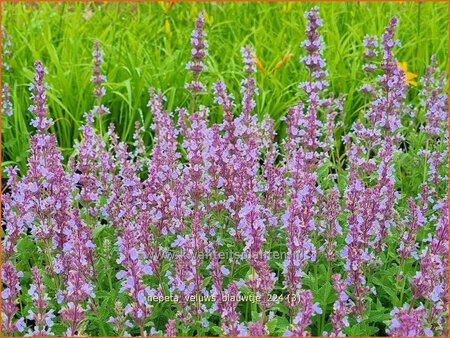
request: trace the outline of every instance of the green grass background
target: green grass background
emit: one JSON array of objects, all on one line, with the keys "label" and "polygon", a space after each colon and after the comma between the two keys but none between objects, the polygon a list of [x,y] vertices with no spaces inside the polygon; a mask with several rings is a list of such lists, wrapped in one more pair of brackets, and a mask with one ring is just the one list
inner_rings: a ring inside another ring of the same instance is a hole
[{"label": "green grass background", "polygon": [[[298,60],[305,52],[298,46],[305,38],[305,20],[303,13],[315,4],[308,3],[177,3],[169,10],[166,3],[3,3],[2,22],[11,38],[13,55],[9,61],[11,72],[3,72],[3,81],[11,82],[14,117],[2,117],[2,140],[3,166],[14,163],[25,169],[29,136],[34,130],[29,124],[32,115],[27,111],[30,102],[28,89],[33,76],[33,61],[40,58],[50,71],[46,79],[51,88],[48,92],[50,114],[56,122],[52,128],[66,157],[71,151],[74,141],[80,138],[79,128],[83,122],[83,113],[91,109],[94,103],[90,80],[92,64],[92,46],[95,39],[99,39],[106,54],[103,69],[107,76],[107,94],[103,101],[112,111],[103,121],[104,129],[109,122],[114,122],[123,141],[131,141],[135,120],[143,121],[146,130],[145,141],[151,145],[149,127],[151,119],[147,106],[149,85],[164,91],[167,98],[167,109],[189,105],[189,96],[183,84],[191,79],[184,67],[190,56],[190,36],[195,18],[201,9],[208,13],[206,29],[209,44],[208,71],[201,77],[209,86],[218,79],[223,79],[240,102],[239,90],[242,73],[240,49],[245,44],[252,44],[267,72],[289,52],[295,54],[286,65],[269,75],[259,72],[257,77],[260,94],[257,98],[257,112],[260,117],[267,113],[277,121],[276,128],[283,134],[279,121],[289,106],[298,100],[298,83],[306,79],[306,70]],[[397,36],[403,45],[395,50],[398,61],[407,62],[409,71],[422,76],[432,54],[436,54],[442,70],[448,70],[448,3],[374,3],[354,2],[350,3],[319,3],[324,25],[321,30],[326,44],[325,56],[330,74],[331,90],[346,97],[344,119],[347,130],[361,112],[365,102],[358,89],[364,81],[362,51],[362,41],[365,34],[381,35],[391,16],[397,15],[400,20]],[[201,97],[200,103],[211,106],[211,122],[222,121],[221,109],[212,103],[212,90]],[[410,87],[410,102],[416,102],[420,83],[418,87]],[[167,30],[166,20],[171,24]]]}]

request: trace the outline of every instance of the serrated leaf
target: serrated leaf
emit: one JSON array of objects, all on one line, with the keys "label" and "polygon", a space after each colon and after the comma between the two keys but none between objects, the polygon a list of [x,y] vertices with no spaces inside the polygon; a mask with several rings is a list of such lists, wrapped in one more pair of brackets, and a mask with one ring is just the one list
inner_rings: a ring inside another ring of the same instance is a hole
[{"label": "serrated leaf", "polygon": [[369,312],[368,317],[368,322],[383,322],[391,318],[391,317],[389,312],[372,310],[372,311]]},{"label": "serrated leaf", "polygon": [[320,287],[318,292],[319,298],[318,298],[320,303],[324,306],[324,308],[329,304],[331,304],[335,302],[336,298],[336,296],[334,292],[333,293],[333,288],[330,282],[326,282],[322,287]]},{"label": "serrated leaf", "polygon": [[285,317],[276,317],[269,321],[268,320],[267,326],[269,331],[269,335],[280,335],[285,332],[289,325],[289,320]]},{"label": "serrated leaf", "polygon": [[105,229],[109,228],[109,226],[104,224],[105,225],[101,225],[94,228],[93,233],[93,238],[96,239],[100,236],[100,235]]},{"label": "serrated leaf", "polygon": [[344,330],[348,337],[349,336],[371,336],[376,334],[379,330],[377,327],[372,326],[368,326],[367,323],[363,322],[364,323],[358,323],[354,325],[352,325]]},{"label": "serrated leaf", "polygon": [[281,303],[280,303],[273,305],[271,308],[272,311],[278,311],[284,314],[288,314],[289,313],[289,309],[288,308],[285,304]]},{"label": "serrated leaf", "polygon": [[212,326],[211,329],[212,333],[215,335],[219,336],[223,335],[223,333],[220,327],[215,325],[216,326]]}]

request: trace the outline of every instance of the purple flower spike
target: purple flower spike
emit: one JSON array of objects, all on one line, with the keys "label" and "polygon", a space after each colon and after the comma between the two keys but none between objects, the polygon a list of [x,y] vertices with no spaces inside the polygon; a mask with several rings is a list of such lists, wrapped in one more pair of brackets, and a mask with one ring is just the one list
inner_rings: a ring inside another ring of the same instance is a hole
[{"label": "purple flower spike", "polygon": [[377,215],[379,222],[375,224],[376,230],[376,250],[381,252],[385,247],[385,239],[390,232],[390,229],[394,223],[394,216],[395,210],[394,208],[398,195],[395,190],[395,183],[393,157],[395,149],[392,138],[388,136],[379,149],[378,157],[380,158],[380,163],[378,169],[378,182],[377,189],[379,205],[378,206],[378,215]]},{"label": "purple flower spike", "polygon": [[128,320],[126,315],[125,315],[123,307],[121,302],[120,301],[116,301],[114,307],[114,312],[115,310],[116,317],[110,317],[107,323],[111,323],[113,327],[115,332],[120,336],[129,336],[129,334],[126,330],[127,328],[131,328],[133,327],[132,323]]},{"label": "purple flower spike", "polygon": [[240,294],[239,291],[238,285],[236,282],[232,282],[225,291],[224,295],[227,300],[225,303],[224,313],[227,313],[222,324],[222,329],[225,334],[231,336],[242,336],[246,334],[245,328],[243,323],[239,323],[239,313],[237,312],[238,298]]},{"label": "purple flower spike", "polygon": [[10,37],[7,33],[3,26],[2,27],[2,67],[5,71],[9,71],[10,69],[10,65],[5,61],[10,58],[11,58],[12,54],[11,47],[12,46]]},{"label": "purple flower spike", "polygon": [[348,316],[352,311],[353,303],[350,299],[346,292],[346,284],[342,279],[340,274],[333,274],[332,279],[337,296],[337,300],[335,302],[333,306],[333,312],[330,317],[332,324],[332,330],[330,334],[327,333],[327,336],[334,336],[339,337],[346,336],[343,332],[344,328],[349,326]]},{"label": "purple flower spike", "polygon": [[61,271],[55,271],[58,273],[63,273],[64,283],[63,288],[57,292],[57,299],[59,303],[65,301],[60,311],[61,317],[69,326],[66,333],[68,335],[74,335],[79,334],[80,326],[84,318],[86,310],[84,303],[90,299],[95,298],[94,287],[91,281],[95,274],[93,260],[93,253],[95,246],[92,240],[92,228],[87,225],[80,216],[79,209],[74,209],[63,231],[67,237],[62,249],[62,253],[57,255],[53,265],[61,266]]},{"label": "purple flower spike", "polygon": [[201,11],[198,17],[195,22],[195,28],[191,35],[191,40],[192,48],[191,53],[192,61],[187,63],[186,68],[192,72],[193,76],[193,82],[187,83],[185,87],[194,95],[200,92],[205,90],[205,85],[199,81],[199,79],[201,72],[207,69],[206,65],[204,63],[204,59],[207,54],[208,43],[205,38],[206,34],[204,31],[204,13]]},{"label": "purple flower spike", "polygon": [[225,266],[221,266],[218,258],[217,251],[213,249],[212,254],[210,267],[213,284],[211,295],[216,296],[216,303],[213,305],[213,309],[219,313],[222,319],[221,328],[224,334],[232,336],[236,336],[239,335],[239,314],[236,309],[238,303],[237,298],[239,291],[237,284],[233,281],[226,290],[222,290],[224,273],[229,273]]},{"label": "purple flower spike", "polygon": [[[5,72],[3,74],[7,73],[10,69],[10,65],[5,61],[10,58],[11,58],[12,54],[11,47],[11,41],[9,36],[3,26],[2,27],[2,68]],[[2,88],[2,112],[7,116],[12,116],[13,112],[13,108],[10,95],[10,86],[8,82],[4,82]],[[5,81],[5,75],[3,75],[3,81]]]},{"label": "purple flower spike", "polygon": [[256,58],[254,50],[249,45],[241,49],[241,53],[243,58],[244,66],[244,72],[247,73],[247,78],[242,81],[241,86],[241,91],[243,94],[242,104],[242,108],[244,116],[248,119],[250,114],[255,108],[256,104],[254,97],[258,92],[255,79],[253,75],[256,71]]},{"label": "purple flower spike", "polygon": [[232,110],[235,106],[234,102],[234,98],[233,94],[228,94],[226,88],[225,83],[221,81],[214,82],[213,88],[215,96],[214,102],[219,104],[222,106],[224,113],[224,123],[226,123],[225,130],[229,131],[230,126],[232,123],[233,118],[233,114]]},{"label": "purple flower spike", "polygon": [[365,49],[363,54],[366,59],[367,63],[366,62],[363,66],[363,70],[366,72],[370,73],[376,70],[376,65],[372,63],[371,63],[373,58],[375,58],[378,54],[378,41],[376,36],[372,36],[366,35],[363,41],[363,45]]},{"label": "purple flower spike", "polygon": [[307,25],[306,32],[307,38],[300,46],[305,48],[307,52],[307,55],[301,59],[301,60],[309,70],[312,80],[308,82],[301,83],[300,88],[304,89],[307,94],[316,93],[323,90],[328,86],[328,82],[324,79],[327,74],[325,70],[326,63],[322,56],[324,47],[323,38],[319,33],[318,30],[322,25],[322,21],[319,15],[319,7],[313,7],[311,11],[304,13],[307,20]]},{"label": "purple flower spike", "polygon": [[433,336],[432,330],[426,325],[427,319],[427,312],[426,308],[422,305],[415,309],[410,309],[408,305],[406,305],[401,308],[395,308],[391,312],[391,319],[389,327],[386,331],[388,335],[397,337],[404,336],[410,336],[414,337],[421,336]]},{"label": "purple flower spike", "polygon": [[75,176],[80,190],[74,198],[80,201],[92,217],[97,217],[100,213],[100,208],[99,204],[100,196],[104,194],[107,188],[108,182],[108,177],[111,173],[111,154],[107,151],[105,143],[100,135],[95,132],[94,125],[94,112],[85,113],[86,123],[80,129],[82,133],[83,137],[82,141],[76,145],[76,152],[75,156],[71,158],[73,171],[77,173]]},{"label": "purple flower spike", "polygon": [[[297,119],[302,130],[298,136],[301,142],[309,153],[305,155],[311,160],[307,161],[314,166],[318,161],[318,157],[317,148],[323,146],[325,147],[320,140],[322,133],[323,122],[318,119],[319,108],[328,106],[333,101],[330,99],[321,99],[321,96],[328,86],[328,83],[325,78],[328,74],[325,70],[326,63],[323,57],[324,44],[323,39],[318,30],[322,25],[322,21],[319,15],[319,7],[313,7],[311,11],[304,13],[307,20],[307,26],[305,31],[307,39],[301,43],[301,47],[305,48],[307,54],[301,60],[309,71],[309,80],[299,84],[299,88],[303,90],[308,96],[306,111],[303,115],[303,106],[299,105],[291,112],[297,114]],[[295,112],[296,108],[299,111]]]},{"label": "purple flower spike", "polygon": [[437,65],[437,61],[435,56],[432,56],[431,60],[431,64],[427,67],[425,75],[422,80],[423,82],[423,88],[420,93],[421,101],[421,105],[426,108],[425,119],[426,117],[426,124],[423,128],[423,130],[435,138],[440,136],[446,132],[448,133],[446,124],[448,115],[448,95],[446,92],[446,73],[441,73]]},{"label": "purple flower spike", "polygon": [[116,275],[117,279],[121,280],[121,287],[120,292],[128,294],[132,300],[124,309],[126,314],[131,316],[142,332],[143,332],[146,321],[151,313],[151,306],[148,301],[147,297],[151,290],[143,284],[143,279],[145,275],[151,275],[152,271],[149,265],[141,259],[142,255],[135,237],[136,229],[134,229],[134,224],[127,224],[121,236],[118,240],[117,244],[119,248],[119,259],[116,261],[123,266],[125,270],[120,270]]},{"label": "purple flower spike", "polygon": [[244,72],[250,75],[254,74],[256,71],[256,57],[254,52],[251,46],[247,46],[241,49],[241,51],[244,65],[244,69],[243,67]]},{"label": "purple flower spike", "polygon": [[262,208],[254,192],[250,191],[243,207],[239,213],[240,221],[238,226],[243,232],[246,244],[244,250],[249,258],[249,262],[254,272],[248,279],[247,284],[254,293],[261,298],[260,305],[265,309],[271,305],[269,294],[272,290],[276,281],[275,273],[271,272],[268,262],[268,258],[264,250],[263,246],[266,236],[265,220],[263,216]]},{"label": "purple flower spike", "polygon": [[94,43],[93,54],[92,52],[93,60],[93,64],[94,66],[92,70],[93,74],[91,81],[95,86],[94,91],[94,95],[98,100],[105,95],[105,89],[101,86],[106,80],[106,76],[101,74],[101,66],[103,62],[104,51],[100,49],[100,44],[97,39]]},{"label": "purple flower spike", "polygon": [[257,322],[250,322],[248,325],[248,332],[249,336],[254,336],[258,337],[266,336],[268,335],[268,331],[264,324],[259,321]]},{"label": "purple flower spike", "polygon": [[324,220],[321,225],[320,230],[325,236],[325,242],[322,248],[326,257],[328,261],[333,262],[336,258],[336,248],[337,246],[336,239],[338,235],[342,235],[342,229],[337,219],[337,218],[341,211],[341,208],[339,204],[339,191],[337,187],[335,187],[329,191],[326,201],[323,202],[322,208],[324,216]]},{"label": "purple flower spike", "polygon": [[177,334],[176,325],[176,321],[171,319],[167,321],[166,327],[166,331],[164,335],[164,336],[169,337],[175,337]]},{"label": "purple flower spike", "polygon": [[18,307],[17,307],[20,288],[19,278],[24,276],[22,272],[17,272],[15,268],[11,263],[8,262],[2,265],[2,281],[5,285],[2,289],[2,331],[9,335],[18,332],[23,332],[25,327],[24,318],[18,318],[15,316],[18,311]]},{"label": "purple flower spike", "polygon": [[313,296],[311,290],[305,290],[301,293],[300,297],[299,302],[302,306],[293,320],[293,328],[284,333],[285,336],[309,336],[312,334],[306,331],[307,327],[312,324],[311,318],[316,314],[321,314],[322,311],[318,303],[313,303]]},{"label": "purple flower spike", "polygon": [[395,30],[398,24],[398,19],[393,17],[382,36],[382,61],[380,67],[384,74],[379,79],[382,90],[376,100],[373,101],[371,106],[366,115],[366,116],[373,128],[382,128],[385,135],[392,134],[401,126],[400,115],[400,108],[403,101],[406,96],[407,84],[404,71],[398,67],[393,51],[394,47],[399,45],[399,41],[394,39]]},{"label": "purple flower spike", "polygon": [[39,133],[44,133],[49,127],[53,125],[53,120],[48,118],[46,91],[48,87],[44,80],[44,77],[47,73],[47,69],[43,65],[41,61],[36,61],[34,65],[35,67],[34,83],[31,86],[32,93],[31,98],[33,101],[33,105],[29,106],[29,110],[37,117],[31,121],[31,125],[37,128]]},{"label": "purple flower spike", "polygon": [[409,214],[407,218],[402,222],[405,226],[405,230],[400,238],[400,243],[399,247],[397,251],[402,261],[409,257],[413,257],[418,260],[418,256],[416,250],[416,235],[419,229],[425,224],[426,220],[422,212],[422,208],[417,205],[413,198],[408,199]]},{"label": "purple flower spike", "polygon": [[364,301],[369,291],[364,274],[364,268],[368,262],[372,261],[374,254],[368,250],[374,245],[371,239],[378,223],[377,217],[377,207],[379,203],[376,189],[364,186],[364,182],[358,178],[356,169],[352,166],[349,171],[348,186],[345,191],[346,203],[346,211],[350,212],[347,222],[348,224],[348,231],[345,240],[346,244],[340,253],[345,262],[344,268],[347,272],[346,284],[354,289],[355,309],[358,321],[362,318],[365,307]]},{"label": "purple flower spike", "polygon": [[17,250],[17,242],[24,230],[24,220],[29,219],[31,215],[26,212],[28,206],[23,201],[24,196],[22,191],[20,191],[17,177],[18,169],[17,167],[7,167],[6,170],[8,178],[7,185],[10,189],[10,191],[2,194],[3,213],[2,214],[6,226],[4,238],[2,244],[3,256],[7,261]]},{"label": "purple flower spike", "polygon": [[100,103],[102,98],[106,93],[106,91],[103,85],[107,80],[105,75],[101,74],[101,68],[103,61],[104,51],[100,49],[100,43],[97,39],[94,43],[92,57],[93,55],[93,67],[92,69],[93,75],[90,82],[94,84],[93,94],[96,99],[97,105],[94,107],[93,112],[99,115],[102,115],[110,113],[109,109]]},{"label": "purple flower spike", "polygon": [[11,101],[10,92],[10,87],[8,83],[5,83],[2,88],[2,113],[3,113],[7,116],[12,116],[13,114],[13,106]]},{"label": "purple flower spike", "polygon": [[34,309],[34,311],[29,309],[29,313],[26,319],[34,320],[35,324],[34,329],[29,331],[29,335],[36,336],[45,336],[52,335],[51,329],[53,325],[53,318],[55,318],[54,311],[53,309],[47,311],[48,302],[49,298],[45,287],[41,273],[36,267],[32,267],[32,278],[33,282],[30,287],[28,293],[31,297]]},{"label": "purple flower spike", "polygon": [[283,263],[284,284],[289,295],[287,299],[287,305],[290,310],[291,316],[294,316],[299,305],[299,296],[298,292],[301,288],[305,264],[316,261],[316,249],[313,242],[311,241],[310,236],[316,228],[314,217],[317,200],[316,174],[309,172],[308,158],[305,154],[302,147],[293,153],[287,164],[291,175],[289,183],[290,187],[289,192],[291,196],[291,201],[285,212],[281,218],[283,227],[286,232],[287,252],[286,258]]},{"label": "purple flower spike", "polygon": [[[432,237],[431,233],[425,241],[429,244],[422,252],[420,259],[420,271],[417,271],[411,282],[411,286],[413,297],[412,304],[421,297],[425,298],[430,304],[429,314],[438,325],[433,326],[436,331],[436,335],[444,336],[448,333],[445,328],[448,320],[446,313],[448,306],[448,268],[448,195],[446,194],[443,199],[438,200],[434,208],[438,214],[436,229]],[[416,320],[419,315],[415,312],[421,314],[423,306],[421,305],[416,309],[408,311],[411,318],[405,315],[405,320]],[[402,314],[401,310],[397,313],[396,311],[393,321],[396,326],[394,320]],[[419,331],[419,322],[415,328]],[[396,319],[401,322],[403,317]],[[395,325],[394,329],[398,329]]]}]

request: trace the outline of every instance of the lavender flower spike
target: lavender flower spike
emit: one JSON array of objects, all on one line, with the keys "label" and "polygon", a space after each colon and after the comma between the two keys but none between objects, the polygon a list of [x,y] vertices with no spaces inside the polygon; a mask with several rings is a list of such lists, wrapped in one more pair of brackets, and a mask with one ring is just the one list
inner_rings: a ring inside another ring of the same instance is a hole
[{"label": "lavender flower spike", "polygon": [[46,90],[48,87],[44,80],[44,77],[47,72],[47,70],[43,65],[41,61],[36,61],[34,65],[35,69],[34,83],[30,87],[32,91],[31,98],[34,104],[29,107],[29,111],[33,113],[37,117],[31,121],[31,125],[37,128],[39,133],[44,133],[46,129],[53,125],[53,120],[47,117],[48,111],[46,106],[47,102],[46,94]]},{"label": "lavender flower spike", "polygon": [[51,330],[53,323],[52,319],[55,317],[53,309],[47,311],[48,302],[49,298],[44,285],[42,276],[40,272],[37,267],[32,267],[32,278],[33,282],[30,287],[28,293],[31,297],[35,311],[30,309],[28,313],[27,319],[35,321],[34,331],[29,330],[29,335],[36,336],[45,336],[52,335]]},{"label": "lavender flower spike", "polygon": [[256,86],[256,82],[253,75],[256,71],[256,56],[254,51],[251,46],[246,46],[241,49],[242,58],[243,58],[244,67],[243,69],[245,73],[247,73],[248,77],[242,81],[241,86],[242,84],[241,92],[243,93],[242,106],[244,116],[248,117],[255,107],[256,103],[254,99],[254,95],[258,93]]},{"label": "lavender flower spike", "polygon": [[433,55],[431,59],[431,64],[427,67],[425,75],[422,79],[423,84],[423,88],[420,93],[421,105],[426,108],[425,118],[426,120],[426,125],[422,127],[423,130],[435,138],[445,133],[447,129],[446,126],[448,115],[448,95],[445,90],[446,86],[446,74],[440,71],[437,65],[436,57]]},{"label": "lavender flower spike", "polygon": [[395,308],[391,312],[392,319],[391,319],[389,327],[386,331],[388,335],[393,336],[433,336],[433,333],[430,328],[429,328],[424,325],[426,321],[427,312],[426,308],[422,305],[414,309],[410,309],[406,303],[401,309]]},{"label": "lavender flower spike", "polygon": [[233,119],[233,114],[232,110],[235,106],[234,102],[234,98],[233,94],[228,94],[226,88],[224,81],[218,81],[213,84],[214,96],[215,94],[214,102],[222,106],[225,124],[229,127],[232,123]]},{"label": "lavender flower spike", "polygon": [[93,58],[94,56],[93,65],[94,63],[93,71],[93,75],[90,81],[95,85],[94,92],[94,96],[98,99],[102,98],[105,94],[105,89],[101,86],[106,80],[105,76],[101,74],[101,65],[103,61],[104,51],[100,49],[99,42],[97,39],[94,43]]},{"label": "lavender flower spike", "polygon": [[93,60],[93,64],[94,66],[92,70],[93,74],[91,78],[91,83],[95,85],[93,93],[96,100],[97,104],[94,108],[93,112],[100,115],[109,113],[109,109],[104,106],[100,104],[102,98],[106,93],[106,91],[102,84],[107,81],[106,76],[101,74],[101,66],[103,62],[104,51],[100,49],[100,44],[97,39],[94,43],[94,47],[92,55],[94,59]]},{"label": "lavender flower spike", "polygon": [[5,83],[2,88],[2,113],[3,113],[7,116],[12,116],[13,114],[13,108],[12,103],[10,97],[10,87],[8,83]]},{"label": "lavender flower spike", "polygon": [[316,314],[322,314],[322,310],[319,306],[319,303],[313,303],[313,296],[311,290],[304,290],[300,296],[299,303],[302,304],[302,308],[298,312],[298,313],[293,320],[293,328],[285,332],[284,336],[310,336],[311,334],[306,331],[307,327],[312,324],[312,317]]},{"label": "lavender flower spike", "polygon": [[395,30],[398,24],[398,18],[392,17],[382,36],[382,61],[380,65],[383,75],[378,78],[379,83],[381,84],[382,90],[381,96],[374,100],[370,108],[366,114],[366,117],[372,126],[379,128],[384,130],[384,134],[394,134],[397,129],[401,127],[400,115],[401,113],[400,108],[406,95],[407,87],[404,71],[399,68],[393,52],[394,47],[400,45],[399,41],[394,39]]},{"label": "lavender flower spike", "polygon": [[168,321],[166,325],[166,331],[164,335],[164,336],[169,337],[175,337],[177,332],[176,329],[176,321],[174,320],[168,320]]},{"label": "lavender flower spike", "polygon": [[304,90],[307,94],[316,93],[328,86],[328,82],[324,79],[327,74],[328,73],[324,70],[326,63],[322,56],[324,47],[323,37],[319,34],[318,30],[322,25],[322,21],[318,13],[319,9],[318,7],[313,7],[311,11],[304,13],[307,20],[307,26],[306,31],[307,39],[300,45],[306,49],[307,53],[301,60],[309,70],[311,76],[311,80],[300,84],[300,88]]},{"label": "lavender flower spike", "polygon": [[9,36],[3,26],[2,27],[2,57],[2,68],[7,71],[10,70],[10,66],[7,62],[6,64],[6,59],[11,58],[12,54],[11,47],[11,40]]},{"label": "lavender flower spike", "polygon": [[408,203],[409,211],[408,215],[403,222],[405,229],[400,238],[400,243],[397,251],[402,261],[411,256],[418,260],[418,256],[416,250],[416,234],[421,227],[426,223],[426,219],[422,213],[422,208],[417,205],[413,198],[409,198],[407,202]]},{"label": "lavender flower spike", "polygon": [[[10,71],[10,65],[5,61],[13,55],[10,49],[11,45],[10,39],[3,26],[2,27],[2,65],[2,69],[6,71]],[[8,83],[4,82],[2,88],[2,112],[7,116],[12,116],[13,112],[13,108],[10,97],[10,87]],[[4,80],[4,76],[3,79]]]},{"label": "lavender flower spike", "polygon": [[340,337],[345,336],[343,329],[349,326],[348,316],[352,311],[353,303],[349,297],[346,292],[346,284],[342,279],[340,274],[333,274],[332,279],[337,296],[337,300],[335,302],[333,306],[333,312],[330,316],[331,321],[332,325],[332,329],[331,333],[324,332],[323,336],[333,336]]},{"label": "lavender flower spike", "polygon": [[193,73],[193,81],[187,83],[185,87],[192,92],[193,95],[195,95],[199,92],[205,90],[205,85],[199,81],[199,77],[201,72],[207,69],[206,65],[204,63],[204,59],[207,54],[208,42],[205,40],[206,34],[204,31],[204,12],[201,12],[195,22],[195,28],[191,35],[191,43],[193,47],[191,51],[192,61],[188,62],[185,68],[189,70]]},{"label": "lavender flower spike", "polygon": [[378,43],[377,36],[372,36],[366,35],[364,38],[363,43],[364,48],[365,46],[364,54],[363,52],[365,59],[366,57],[366,62],[363,66],[363,70],[366,72],[370,73],[376,70],[376,65],[372,63],[372,59],[378,55]]},{"label": "lavender flower spike", "polygon": [[126,315],[125,314],[122,304],[120,301],[116,301],[114,307],[116,317],[112,317],[112,316],[109,318],[108,323],[111,323],[114,329],[118,336],[130,336],[130,335],[126,330],[126,328],[132,328],[133,324],[128,320]]},{"label": "lavender flower spike", "polygon": [[2,265],[2,281],[4,285],[2,289],[2,331],[8,335],[11,335],[17,331],[22,332],[25,327],[24,317],[17,319],[15,316],[18,310],[17,306],[19,293],[21,289],[19,282],[19,278],[24,276],[22,272],[17,272],[15,268],[11,263],[8,262]]},{"label": "lavender flower spike", "polygon": [[260,336],[260,337],[269,335],[268,334],[268,331],[266,327],[262,323],[258,321],[259,322],[250,322],[248,325],[248,331],[249,329],[248,335],[251,336]]}]

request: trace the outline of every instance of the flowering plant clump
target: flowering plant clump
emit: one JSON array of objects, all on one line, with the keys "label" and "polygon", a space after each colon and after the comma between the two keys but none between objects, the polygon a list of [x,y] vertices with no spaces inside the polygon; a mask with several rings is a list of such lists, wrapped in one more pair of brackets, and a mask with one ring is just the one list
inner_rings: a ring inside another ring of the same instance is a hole
[{"label": "flowering plant clump", "polygon": [[[448,129],[448,100],[446,79],[433,56],[424,76],[413,83],[419,89],[420,105],[413,106],[407,99],[412,79],[395,57],[397,17],[390,19],[381,37],[366,36],[360,47],[367,81],[360,88],[368,99],[359,118],[342,134],[345,93],[337,96],[330,88],[318,7],[305,13],[306,27],[301,62],[310,76],[299,83],[299,96],[282,121],[285,137],[278,137],[271,116],[256,116],[258,58],[252,45],[241,48],[243,68],[240,93],[230,94],[224,79],[210,84],[203,75],[209,71],[204,11],[198,15],[191,37],[191,59],[185,67],[192,74],[184,87],[192,96],[187,105],[168,112],[164,94],[150,87],[148,97],[153,144],[144,144],[144,127],[136,121],[133,144],[122,143],[113,124],[104,132],[101,119],[108,115],[104,53],[99,40],[94,42],[91,80],[95,105],[85,115],[81,138],[68,160],[61,154],[55,134],[49,131],[54,123],[47,105],[47,70],[41,61],[35,61],[29,110],[34,116],[30,123],[36,130],[31,138],[27,171],[10,166],[5,169],[7,180],[2,196],[2,332],[7,335],[128,336],[219,336],[350,336],[361,335],[422,336],[448,336]],[[14,113],[7,82],[2,85],[4,119]],[[410,172],[407,163],[413,163],[421,184],[411,187],[401,183]],[[210,121],[211,109],[223,110],[223,119],[215,124]],[[10,57],[12,45],[3,29],[4,51]],[[202,97],[211,91],[214,106],[206,106]],[[9,69],[4,57],[3,70]]]}]

